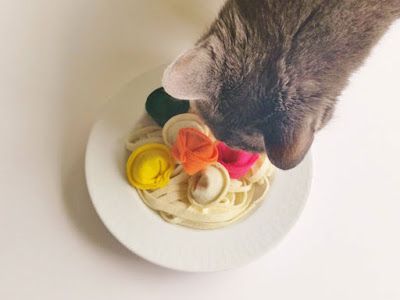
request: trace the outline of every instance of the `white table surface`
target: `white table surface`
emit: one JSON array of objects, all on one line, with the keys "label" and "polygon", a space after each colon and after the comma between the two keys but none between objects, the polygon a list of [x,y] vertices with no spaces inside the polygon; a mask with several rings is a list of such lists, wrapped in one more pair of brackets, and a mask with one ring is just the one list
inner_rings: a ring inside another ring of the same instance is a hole
[{"label": "white table surface", "polygon": [[222,2],[214,0],[97,0],[22,1],[4,0],[0,2],[0,231],[0,299],[227,299],[345,299],[400,299],[400,60],[400,22],[396,23],[386,35],[365,65],[351,80],[351,84],[341,98],[335,118],[325,130],[318,134],[313,149],[315,168],[314,181],[309,201],[298,223],[281,244],[261,259],[243,268],[213,274],[190,274],[171,271],[148,263],[128,251],[112,237],[96,215],[86,189],[83,164],[85,147],[91,124],[99,110],[120,87],[142,72],[169,61],[192,44],[212,20]]}]

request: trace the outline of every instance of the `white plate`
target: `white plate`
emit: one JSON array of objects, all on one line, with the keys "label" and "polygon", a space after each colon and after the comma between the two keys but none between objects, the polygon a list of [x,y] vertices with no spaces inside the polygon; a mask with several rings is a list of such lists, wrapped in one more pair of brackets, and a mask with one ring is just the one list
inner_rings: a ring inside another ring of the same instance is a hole
[{"label": "white plate", "polygon": [[244,265],[263,255],[285,236],[298,218],[306,202],[311,183],[312,173],[311,155],[306,157],[302,164],[290,171],[278,171],[266,199],[257,210],[247,218],[229,227],[215,230],[203,231],[191,229],[167,223],[163,219],[144,204],[133,187],[129,185],[125,173],[125,166],[129,153],[125,149],[124,140],[133,129],[143,113],[146,98],[152,91],[161,86],[162,66],[135,79],[113,98],[100,115],[91,132],[86,151],[86,179],[90,195],[98,214],[111,233],[124,245],[139,256],[156,264],[172,269],[195,272],[224,270]]}]

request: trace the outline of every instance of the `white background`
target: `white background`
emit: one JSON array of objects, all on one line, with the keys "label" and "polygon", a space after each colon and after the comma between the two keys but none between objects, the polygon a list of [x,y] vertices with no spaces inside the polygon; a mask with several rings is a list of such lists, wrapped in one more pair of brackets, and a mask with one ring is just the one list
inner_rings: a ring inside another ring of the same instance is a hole
[{"label": "white background", "polygon": [[395,24],[373,52],[366,64],[353,77],[350,85],[341,98],[335,118],[326,129],[317,136],[313,149],[315,166],[314,181],[309,201],[298,223],[281,244],[261,259],[240,269],[212,274],[191,274],[175,272],[152,265],[129,252],[110,235],[95,213],[86,189],[83,164],[85,147],[91,124],[100,108],[127,82],[139,74],[169,61],[194,43],[214,17],[222,1],[210,0],[71,0],[45,1],[1,0],[0,8],[0,299],[227,299],[341,299],[400,299],[400,87],[400,22]]}]

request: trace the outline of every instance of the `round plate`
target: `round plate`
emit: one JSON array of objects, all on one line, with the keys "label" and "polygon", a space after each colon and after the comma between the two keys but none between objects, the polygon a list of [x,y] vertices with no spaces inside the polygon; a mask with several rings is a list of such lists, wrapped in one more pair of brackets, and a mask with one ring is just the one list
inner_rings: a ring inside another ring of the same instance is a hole
[{"label": "round plate", "polygon": [[298,167],[289,171],[277,171],[270,190],[264,202],[250,216],[236,224],[222,229],[201,231],[167,223],[160,216],[145,205],[133,187],[128,183],[125,172],[125,166],[129,153],[125,148],[125,139],[132,131],[143,114],[146,98],[152,91],[161,86],[161,80],[164,67],[160,67],[137,78],[128,85],[106,105],[92,129],[86,151],[86,179],[89,192],[95,208],[105,225],[116,238],[129,249],[141,257],[154,263],[171,269],[195,272],[224,270],[244,265],[261,256],[285,236],[298,218],[306,202],[311,183],[312,173],[312,163],[309,154]]}]

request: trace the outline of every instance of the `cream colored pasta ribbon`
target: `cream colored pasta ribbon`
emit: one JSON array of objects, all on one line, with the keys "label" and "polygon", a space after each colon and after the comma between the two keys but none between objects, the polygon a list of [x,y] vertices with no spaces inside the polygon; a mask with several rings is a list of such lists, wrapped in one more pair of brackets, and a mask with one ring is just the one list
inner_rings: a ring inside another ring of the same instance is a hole
[{"label": "cream colored pasta ribbon", "polygon": [[157,126],[148,126],[150,127],[146,127],[139,129],[132,134],[128,137],[125,143],[128,150],[132,152],[136,150],[138,148],[146,144],[155,143],[164,144],[164,142],[162,136],[162,128],[161,128]]},{"label": "cream colored pasta ribbon", "polygon": [[[166,187],[154,190],[137,190],[140,196],[147,206],[160,213],[161,217],[168,222],[198,229],[214,229],[224,227],[241,220],[252,212],[264,198],[270,186],[270,181],[275,168],[264,154],[241,180],[231,179],[226,169],[219,163],[212,164],[203,170],[191,176],[186,173],[181,164],[177,164],[171,174],[171,179]],[[130,136],[127,148],[131,151],[146,141],[160,138],[160,128],[148,127]],[[173,134],[162,139],[166,144],[174,138]],[[253,199],[256,188],[259,197]],[[171,128],[165,131],[170,132]]]}]

